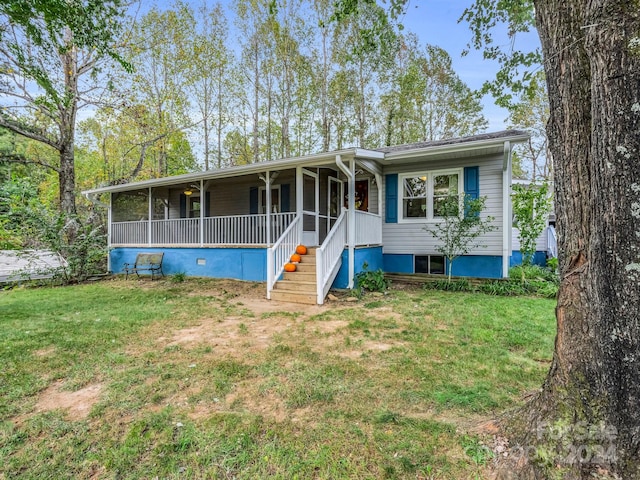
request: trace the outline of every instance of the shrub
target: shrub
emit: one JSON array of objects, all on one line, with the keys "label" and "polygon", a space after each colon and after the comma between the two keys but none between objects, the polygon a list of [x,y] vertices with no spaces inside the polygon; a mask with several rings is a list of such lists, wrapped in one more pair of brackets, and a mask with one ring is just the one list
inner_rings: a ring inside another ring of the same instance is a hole
[{"label": "shrub", "polygon": [[384,272],[380,269],[373,271],[368,270],[368,263],[363,263],[363,270],[355,275],[356,288],[358,292],[365,290],[373,292],[384,292],[388,287],[390,282],[384,277]]},{"label": "shrub", "polygon": [[474,289],[467,279],[459,279],[454,281],[444,280],[439,280],[427,282],[423,285],[423,289],[427,289],[449,291],[455,291],[459,292],[466,291],[473,291]]}]

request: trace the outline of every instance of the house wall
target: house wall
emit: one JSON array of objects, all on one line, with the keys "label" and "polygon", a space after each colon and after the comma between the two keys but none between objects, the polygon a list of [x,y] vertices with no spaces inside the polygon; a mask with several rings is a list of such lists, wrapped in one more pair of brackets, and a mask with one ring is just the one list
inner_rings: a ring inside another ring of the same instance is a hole
[{"label": "house wall", "polygon": [[189,276],[199,276],[217,278],[227,278],[251,281],[266,281],[266,248],[246,248],[115,248],[110,251],[111,268],[113,273],[124,273],[124,262],[134,264],[137,253],[149,253],[164,252],[163,265],[163,271],[165,275],[184,273]]},{"label": "house wall", "polygon": [[[245,175],[245,176],[215,180],[210,182],[206,191],[210,192],[210,201],[209,216],[250,215],[250,188],[255,187],[265,187],[264,182],[256,175]],[[289,197],[289,203],[291,210],[295,211],[295,170],[287,170],[281,172],[273,182],[273,186],[285,184],[290,184]],[[169,219],[175,219],[180,218],[180,199],[183,189],[177,188],[169,190]]]},{"label": "house wall", "polygon": [[[355,256],[355,269],[354,273],[357,274],[365,270],[365,266],[367,271],[375,271],[379,269],[383,269],[383,260],[382,247],[371,247],[357,248],[354,250]],[[334,288],[344,289],[348,287],[349,280],[348,275],[348,249],[345,249],[342,254],[342,264],[331,287]]]},{"label": "house wall", "polygon": [[[502,230],[503,212],[502,201],[503,155],[458,159],[448,159],[399,165],[385,166],[384,175],[479,166],[479,195],[487,197],[485,210],[482,217],[493,216],[494,231],[484,234],[481,238],[481,244],[485,246],[476,248],[469,253],[470,259],[457,259],[454,263],[454,269],[459,275],[497,277],[501,277],[503,235]],[[437,254],[436,248],[437,240],[423,228],[433,223],[427,221],[402,223],[400,217],[397,223],[385,223],[386,205],[384,205],[382,214],[383,218],[382,234],[384,249],[384,259],[385,271],[407,273],[413,273],[413,255]],[[402,186],[399,186],[398,197],[402,196]],[[387,185],[383,185],[383,199]],[[399,218],[402,209],[398,208]]]}]

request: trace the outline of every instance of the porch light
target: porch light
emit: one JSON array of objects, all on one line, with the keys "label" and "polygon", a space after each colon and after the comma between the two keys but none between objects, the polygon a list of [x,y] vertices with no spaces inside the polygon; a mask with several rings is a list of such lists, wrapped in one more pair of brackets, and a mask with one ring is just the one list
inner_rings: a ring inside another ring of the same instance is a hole
[{"label": "porch light", "polygon": [[193,191],[191,189],[187,189],[183,191],[184,195],[188,196],[192,195]]}]

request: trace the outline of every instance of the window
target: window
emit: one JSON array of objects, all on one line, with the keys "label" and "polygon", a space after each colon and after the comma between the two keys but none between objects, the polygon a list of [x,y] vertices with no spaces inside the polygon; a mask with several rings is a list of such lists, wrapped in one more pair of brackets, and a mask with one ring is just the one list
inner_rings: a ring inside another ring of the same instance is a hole
[{"label": "window", "polygon": [[436,275],[445,275],[445,261],[444,256],[440,255],[415,255],[414,260],[414,273],[424,273]]},{"label": "window", "polygon": [[187,196],[188,208],[188,218],[199,218],[200,216],[201,205],[200,196],[192,196]]},{"label": "window", "polygon": [[463,179],[462,169],[444,171],[422,172],[400,175],[399,179],[403,196],[399,199],[403,221],[422,220],[432,220],[443,216],[448,209],[454,209],[455,214],[460,211],[460,195],[463,189],[462,183]]},{"label": "window", "polygon": [[[276,213],[281,212],[280,191],[280,185],[278,185],[271,188],[271,203],[272,213]],[[259,187],[259,213],[266,213],[267,204],[266,197],[266,187]]]}]

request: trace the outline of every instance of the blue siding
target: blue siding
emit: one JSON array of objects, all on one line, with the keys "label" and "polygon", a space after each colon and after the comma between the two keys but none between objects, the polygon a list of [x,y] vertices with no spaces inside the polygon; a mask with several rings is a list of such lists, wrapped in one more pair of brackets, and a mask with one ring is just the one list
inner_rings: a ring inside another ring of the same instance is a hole
[{"label": "blue siding", "polygon": [[489,256],[471,255],[456,258],[453,264],[452,275],[457,276],[464,276],[482,278],[502,278],[502,256]]},{"label": "blue siding", "polygon": [[[533,265],[546,266],[546,253],[542,251],[537,251],[534,255],[532,261]],[[523,256],[521,252],[513,250],[510,259],[510,267],[521,265]]]},{"label": "blue siding", "polygon": [[383,254],[383,271],[390,273],[414,273],[414,256],[411,254]]},{"label": "blue siding", "polygon": [[[125,262],[134,263],[137,254],[143,252],[164,252],[163,269],[166,276],[182,272],[189,276],[198,276],[218,278],[226,278],[255,281],[266,281],[266,249],[262,248],[115,248],[110,251],[112,269],[113,273],[123,273],[123,266]],[[204,260],[204,265],[198,265],[198,259]]]},{"label": "blue siding", "polygon": [[[470,256],[457,257],[453,264],[452,274],[455,276],[465,276],[483,278],[502,278],[502,256]],[[390,273],[403,273],[414,274],[414,256],[411,254],[383,254],[384,271]]]},{"label": "blue siding", "polygon": [[385,219],[386,223],[398,223],[398,174],[387,174],[385,178]]},{"label": "blue siding", "polygon": [[[363,265],[367,262],[367,270],[372,271],[383,269],[383,260],[382,247],[378,247],[356,248],[354,252],[355,254],[355,274],[356,274],[364,270]],[[342,264],[331,288],[347,288],[349,282],[348,267],[348,249],[344,249],[342,256]]]}]

